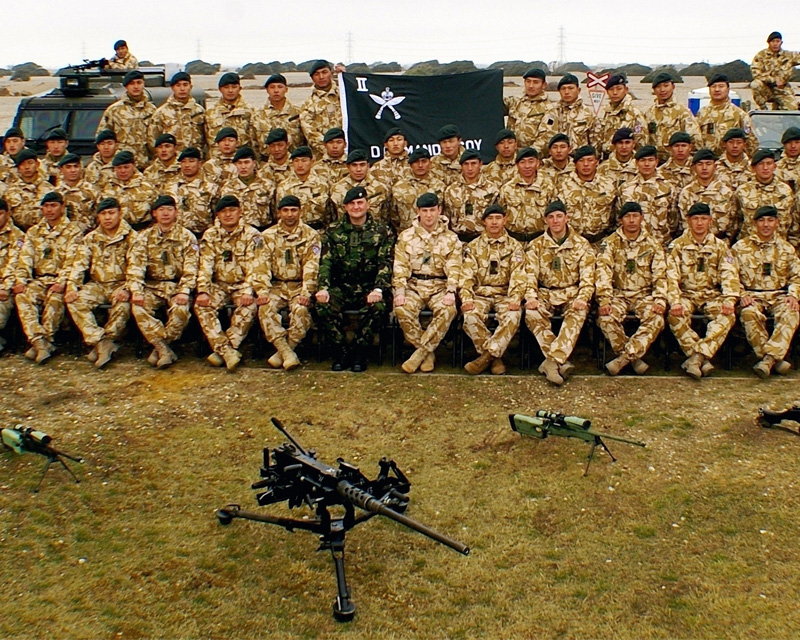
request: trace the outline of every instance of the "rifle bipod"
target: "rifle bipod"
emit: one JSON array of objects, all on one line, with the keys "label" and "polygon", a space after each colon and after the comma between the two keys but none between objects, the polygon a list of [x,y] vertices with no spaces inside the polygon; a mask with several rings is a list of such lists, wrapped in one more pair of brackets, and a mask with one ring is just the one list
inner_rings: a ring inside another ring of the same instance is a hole
[{"label": "rifle bipod", "polygon": [[60,454],[52,454],[47,457],[47,461],[46,463],[39,481],[36,487],[33,491],[34,493],[38,493],[48,470],[50,466],[53,462],[57,462],[61,464],[68,473],[69,473],[76,483],[80,483],[80,481],[63,459]]},{"label": "rifle bipod", "polygon": [[595,435],[588,457],[587,464],[583,475],[585,478],[588,474],[589,467],[592,461],[595,450],[597,446],[601,446],[608,454],[611,458],[612,462],[616,462],[616,459],[603,441],[600,436]]}]

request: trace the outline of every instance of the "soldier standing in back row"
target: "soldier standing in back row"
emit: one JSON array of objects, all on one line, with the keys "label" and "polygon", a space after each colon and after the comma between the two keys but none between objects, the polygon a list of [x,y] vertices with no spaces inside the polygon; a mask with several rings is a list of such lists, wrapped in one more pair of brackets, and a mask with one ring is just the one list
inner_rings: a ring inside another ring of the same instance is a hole
[{"label": "soldier standing in back row", "polygon": [[338,88],[335,83],[331,64],[325,60],[316,60],[309,69],[309,74],[314,85],[311,96],[300,106],[300,122],[303,134],[309,146],[313,151],[316,158],[321,159],[325,154],[323,139],[326,133],[332,128],[342,128],[342,118]]},{"label": "soldier standing in back row", "polygon": [[537,68],[532,68],[523,73],[524,89],[524,95],[517,97],[507,97],[503,100],[507,117],[506,127],[514,132],[521,147],[530,146],[542,152],[550,135],[548,127],[544,121],[544,116],[551,106],[546,93],[547,85],[545,72]]},{"label": "soldier standing in back row", "polygon": [[637,149],[647,144],[648,136],[648,130],[645,116],[633,103],[633,99],[628,90],[627,79],[622,73],[611,76],[607,82],[606,87],[608,101],[598,119],[597,124],[597,135],[598,149],[601,158],[607,158],[613,151],[612,137],[618,129],[625,127],[632,130]]},{"label": "soldier standing in back row", "polygon": [[[548,149],[553,143],[553,135],[562,134],[566,136],[568,145],[575,149],[588,145],[594,145],[596,138],[596,118],[592,109],[583,104],[580,94],[580,86],[577,77],[572,74],[566,74],[558,82],[558,91],[561,98],[559,102],[551,106],[543,118],[543,125],[551,137],[548,143]],[[545,149],[536,149],[543,154]]]},{"label": "soldier standing in back row", "polygon": [[[268,76],[264,86],[269,100],[255,115],[255,126],[258,142],[262,144],[269,132],[278,128],[283,129],[287,132],[289,145],[289,152],[304,144],[304,139],[300,122],[300,109],[286,98],[288,90],[288,85],[285,77],[279,73]],[[267,152],[263,147],[259,147],[258,151],[264,157]]]},{"label": "soldier standing in back row", "polygon": [[173,75],[169,83],[173,94],[161,105],[156,109],[150,122],[148,135],[150,140],[156,140],[163,134],[170,134],[174,136],[177,154],[187,147],[194,147],[202,151],[206,147],[205,132],[205,109],[192,97],[192,82],[189,74],[182,71]]},{"label": "soldier standing in back row", "polygon": [[752,123],[748,114],[732,103],[729,97],[730,85],[727,75],[717,73],[708,79],[710,103],[700,109],[696,117],[703,139],[703,146],[711,149],[718,157],[723,151],[722,142],[726,133],[731,129],[737,128],[742,130],[746,137],[746,145],[748,154],[752,155],[758,147],[758,141],[753,131]]},{"label": "soldier standing in back row", "polygon": [[768,47],[758,52],[754,58],[751,65],[752,80],[751,84],[753,99],[760,109],[767,109],[771,103],[776,110],[793,110],[798,109],[798,101],[789,82],[793,75],[795,66],[800,65],[800,53],[782,50],[782,35],[778,32],[771,32],[767,39]]},{"label": "soldier standing in back row", "polygon": [[239,145],[251,147],[257,142],[257,134],[254,121],[255,117],[254,111],[246,102],[241,94],[241,86],[239,74],[230,72],[222,75],[218,82],[218,88],[221,95],[219,101],[211,107],[207,109],[205,119],[205,132],[207,145],[210,150],[217,141],[218,133],[224,128],[233,128],[237,133]]},{"label": "soldier standing in back row", "polygon": [[675,84],[671,74],[662,72],[655,75],[652,81],[652,89],[655,99],[653,103],[647,110],[645,115],[648,128],[649,144],[657,148],[659,159],[663,163],[669,156],[670,139],[675,133],[686,132],[690,137],[690,142],[699,150],[702,146],[702,139],[697,121],[689,109],[684,105],[678,104],[674,99]]}]

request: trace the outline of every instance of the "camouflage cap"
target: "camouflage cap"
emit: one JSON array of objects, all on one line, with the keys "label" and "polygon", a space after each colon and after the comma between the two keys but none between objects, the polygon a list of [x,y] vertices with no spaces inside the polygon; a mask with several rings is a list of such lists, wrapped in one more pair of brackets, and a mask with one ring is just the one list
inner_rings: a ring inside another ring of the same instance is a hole
[{"label": "camouflage cap", "polygon": [[350,164],[352,163],[366,161],[368,160],[367,153],[364,149],[354,149],[347,154],[346,160],[346,164]]},{"label": "camouflage cap", "polygon": [[101,200],[98,203],[95,210],[97,214],[108,209],[119,209],[120,205],[117,199],[109,197]]},{"label": "camouflage cap", "polygon": [[772,41],[773,40],[778,39],[782,40],[782,35],[780,32],[774,31],[768,35],[767,40],[768,43]]},{"label": "camouflage cap", "polygon": [[286,207],[301,207],[301,201],[297,196],[293,195],[286,195],[278,202],[277,207],[279,210]]},{"label": "camouflage cap", "polygon": [[495,214],[499,214],[505,216],[506,212],[504,208],[499,204],[494,203],[486,207],[481,217],[482,220],[484,220],[490,215]]},{"label": "camouflage cap", "polygon": [[169,144],[176,145],[177,143],[176,139],[174,135],[169,133],[163,133],[157,137],[154,144],[156,148],[164,144]]},{"label": "camouflage cap", "polygon": [[533,78],[537,78],[542,80],[546,79],[545,71],[539,68],[534,67],[527,70],[523,75],[523,79]]},{"label": "camouflage cap", "polygon": [[45,194],[42,198],[40,204],[43,205],[47,203],[54,202],[61,204],[65,203],[63,197],[61,193],[56,191],[52,191]]},{"label": "camouflage cap", "polygon": [[670,73],[664,72],[659,72],[653,77],[651,85],[654,88],[659,85],[666,82],[674,82],[673,78]]},{"label": "camouflage cap", "polygon": [[393,127],[395,128],[391,128],[384,134],[383,141],[385,144],[392,136],[399,135],[405,137],[401,129],[397,127]]},{"label": "camouflage cap", "polygon": [[573,157],[574,161],[577,162],[581,159],[588,156],[592,156],[597,157],[597,152],[594,146],[589,145],[585,145],[580,147],[574,152]]},{"label": "camouflage cap", "polygon": [[462,164],[470,160],[476,159],[481,161],[481,156],[476,150],[472,149],[466,149],[461,155],[459,159],[459,163]]},{"label": "camouflage cap", "polygon": [[144,74],[140,71],[138,69],[134,69],[125,74],[122,81],[123,86],[126,86],[130,83],[135,80],[144,80]]},{"label": "camouflage cap", "polygon": [[730,128],[723,136],[722,141],[725,142],[735,138],[746,140],[747,135],[743,129],[739,128]]},{"label": "camouflage cap", "polygon": [[175,86],[178,82],[185,81],[191,83],[191,75],[184,71],[179,71],[173,75],[169,82],[170,86]]},{"label": "camouflage cap", "polygon": [[793,126],[786,129],[781,138],[781,144],[785,144],[791,141],[800,140],[800,127]]},{"label": "camouflage cap", "polygon": [[111,163],[113,167],[119,166],[125,164],[134,164],[135,162],[134,156],[132,152],[125,150],[116,153]]},{"label": "camouflage cap", "polygon": [[95,138],[95,144],[99,144],[104,141],[109,140],[117,141],[116,135],[113,130],[107,129],[99,131]]},{"label": "camouflage cap", "polygon": [[290,156],[290,160],[297,158],[309,158],[313,159],[313,153],[310,147],[304,145],[299,147],[298,147],[292,152]]},{"label": "camouflage cap", "polygon": [[223,74],[220,78],[218,82],[218,89],[224,86],[233,85],[239,85],[241,81],[240,80],[240,76],[236,73],[232,72],[228,72]]},{"label": "camouflage cap", "polygon": [[457,138],[461,138],[461,133],[457,126],[452,124],[449,124],[444,126],[439,129],[436,135],[436,140],[439,141],[455,137]]},{"label": "camouflage cap", "polygon": [[695,152],[692,158],[692,165],[693,165],[705,160],[709,160],[716,161],[717,157],[716,156],[711,149],[704,148]]},{"label": "camouflage cap", "polygon": [[505,128],[498,131],[494,138],[494,145],[497,145],[504,140],[511,139],[517,140],[517,136],[513,130]]},{"label": "camouflage cap", "polygon": [[15,165],[18,167],[24,162],[31,159],[38,160],[37,154],[32,150],[28,148],[23,148],[17,155],[14,159]]},{"label": "camouflage cap", "polygon": [[568,73],[563,75],[557,84],[557,89],[561,88],[565,85],[572,85],[579,86],[579,80],[574,74]]},{"label": "camouflage cap", "polygon": [[770,149],[759,148],[754,154],[750,162],[751,166],[755,166],[767,159],[775,159],[774,153]]},{"label": "camouflage cap", "polygon": [[628,85],[628,80],[624,74],[615,74],[610,77],[606,83],[606,88],[607,90],[616,86],[621,85]]},{"label": "camouflage cap", "polygon": [[566,208],[564,203],[559,199],[555,199],[557,200],[552,201],[546,206],[544,214],[546,218],[546,216],[551,213],[559,211],[565,213],[566,213]]},{"label": "camouflage cap", "polygon": [[59,168],[64,166],[68,164],[81,163],[81,159],[79,155],[74,153],[68,153],[56,164]]},{"label": "camouflage cap", "polygon": [[715,73],[708,78],[707,86],[711,87],[710,86],[717,83],[724,83],[730,85],[729,80],[727,75],[722,73]]},{"label": "camouflage cap", "polygon": [[437,206],[439,205],[439,199],[436,194],[431,192],[421,194],[416,201],[416,208],[425,208]]},{"label": "camouflage cap", "polygon": [[240,203],[239,199],[235,196],[231,195],[225,195],[217,202],[214,208],[214,213],[218,213],[223,209],[230,207],[240,208]]},{"label": "camouflage cap", "polygon": [[355,200],[360,199],[367,199],[368,197],[367,192],[365,188],[361,186],[357,186],[352,188],[347,191],[343,200],[343,204],[347,204]]},{"label": "camouflage cap", "polygon": [[621,141],[634,140],[633,130],[627,127],[623,127],[616,130],[612,137],[612,144],[616,144]]},{"label": "camouflage cap", "polygon": [[155,211],[161,207],[167,206],[171,207],[175,207],[176,205],[175,199],[169,195],[162,194],[158,196],[151,206],[151,211]]},{"label": "camouflage cap", "polygon": [[255,160],[256,156],[254,150],[249,147],[245,146],[239,148],[235,153],[232,161],[236,162],[240,160],[249,158]]},{"label": "camouflage cap", "polygon": [[323,138],[323,143],[326,143],[336,139],[345,139],[345,135],[343,129],[338,127],[334,127],[327,130]]},{"label": "camouflage cap", "polygon": [[266,138],[266,144],[268,145],[277,142],[288,142],[288,135],[286,130],[282,128],[277,128],[270,130]]},{"label": "camouflage cap", "polygon": [[539,156],[537,150],[532,147],[524,147],[517,152],[515,160],[515,163],[519,163],[522,159],[527,158],[538,158]]},{"label": "camouflage cap", "polygon": [[548,148],[551,148],[555,144],[559,142],[565,142],[570,145],[569,137],[565,134],[559,132],[552,136],[548,142]]},{"label": "camouflage cap", "polygon": [[423,158],[430,159],[431,155],[429,151],[424,147],[418,147],[412,151],[409,155],[408,159],[409,165]]},{"label": "camouflage cap", "polygon": [[706,215],[710,216],[711,212],[710,208],[708,204],[703,202],[695,202],[690,208],[686,214],[687,219],[688,218],[700,215]]},{"label": "camouflage cap", "polygon": [[66,132],[62,127],[57,127],[49,132],[44,138],[45,141],[58,140],[69,140]]},{"label": "camouflage cap", "polygon": [[331,63],[324,59],[318,59],[311,64],[309,68],[309,75],[312,76],[321,69],[326,68],[331,69],[332,67]]},{"label": "camouflage cap", "polygon": [[288,85],[286,78],[281,74],[271,74],[267,79],[264,86],[265,88],[271,85],[276,83],[281,84]]},{"label": "camouflage cap", "polygon": [[641,205],[637,202],[632,201],[628,201],[623,204],[620,208],[617,214],[617,218],[620,219],[629,213],[642,213],[642,209]]},{"label": "camouflage cap", "polygon": [[215,135],[215,143],[218,143],[225,138],[230,137],[236,138],[238,140],[239,136],[237,130],[231,127],[224,127]]},{"label": "camouflage cap", "polygon": [[685,131],[679,131],[672,134],[667,145],[671,146],[675,144],[682,143],[691,144],[692,142],[691,136]]},{"label": "camouflage cap", "polygon": [[636,160],[649,157],[657,157],[657,150],[655,146],[651,145],[646,145],[636,151],[634,158]]},{"label": "camouflage cap", "polygon": [[753,217],[754,221],[764,217],[779,217],[777,208],[771,205],[767,205],[761,207],[757,209]]},{"label": "camouflage cap", "polygon": [[199,149],[192,147],[186,147],[180,154],[178,158],[179,162],[185,159],[202,159],[202,155]]}]

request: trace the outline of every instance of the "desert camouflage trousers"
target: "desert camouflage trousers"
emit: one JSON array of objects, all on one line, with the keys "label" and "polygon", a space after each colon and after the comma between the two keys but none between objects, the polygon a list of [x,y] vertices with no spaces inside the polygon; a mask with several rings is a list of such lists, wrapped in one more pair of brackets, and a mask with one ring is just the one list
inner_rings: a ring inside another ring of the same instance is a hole
[{"label": "desert camouflage trousers", "polygon": [[[409,288],[405,290],[405,304],[394,308],[395,315],[406,339],[416,349],[420,349],[433,353],[443,339],[456,315],[457,310],[455,304],[447,306],[441,301],[447,293],[445,287],[441,286],[436,288],[422,288],[418,291]],[[432,313],[432,317],[427,327],[423,330],[420,319],[420,312],[427,307]]]},{"label": "desert camouflage trousers", "polygon": [[751,85],[753,99],[760,109],[769,109],[769,103],[773,104],[775,109],[782,110],[794,110],[798,109],[798,102],[790,85],[787,85],[782,88],[776,86],[770,87],[760,80],[752,80]]},{"label": "desert camouflage trousers", "polygon": [[[473,302],[475,306],[472,310],[463,312],[463,318],[464,331],[471,339],[479,355],[488,352],[493,358],[501,358],[507,349],[510,342],[518,330],[521,321],[522,309],[509,310],[509,300],[504,296],[500,295],[488,297],[475,295]],[[486,325],[489,314],[494,308],[497,326],[493,334]]]},{"label": "desert camouflage trousers", "polygon": [[[612,298],[610,304],[611,310],[609,315],[605,316],[598,315],[597,323],[609,342],[614,352],[620,355],[626,355],[632,360],[641,359],[666,325],[663,314],[658,314],[653,311],[654,300],[652,296],[646,296],[630,297],[617,295]],[[631,337],[627,337],[624,328],[625,315],[632,312],[639,320],[639,326]]]},{"label": "desert camouflage trousers", "polygon": [[373,344],[374,335],[383,327],[387,309],[386,294],[381,301],[371,305],[366,303],[366,298],[369,291],[358,289],[346,292],[337,287],[331,287],[327,290],[331,298],[328,303],[316,303],[314,308],[317,326],[329,345],[339,348],[345,347],[347,341],[345,311],[352,311],[358,313],[357,326],[354,337],[354,343],[356,347],[366,349]]},{"label": "desert camouflage trousers", "polygon": [[[553,360],[560,365],[566,363],[575,347],[588,312],[588,308],[579,311],[573,308],[574,299],[561,304],[551,304],[548,291],[540,289],[539,294],[539,306],[534,310],[526,309],[525,316],[526,325],[536,338],[545,357]],[[558,335],[552,331],[551,320],[554,315],[562,315],[563,319]]]},{"label": "desert camouflage trousers", "polygon": [[[310,307],[301,305],[298,300],[302,289],[302,282],[285,282],[274,282],[269,294],[270,300],[268,304],[263,305],[258,308],[258,317],[266,339],[273,344],[277,339],[285,337],[290,343],[295,345],[301,342],[313,323],[310,311]],[[289,308],[289,324],[288,329],[283,328],[280,310]]]},{"label": "desert camouflage trousers", "polygon": [[[246,306],[239,305],[243,293],[230,291],[228,287],[217,283],[211,283],[206,293],[210,296],[210,306],[200,307],[195,302],[194,311],[202,330],[214,352],[221,354],[229,348],[237,349],[245,339],[255,319],[257,312],[256,302]],[[223,330],[219,317],[220,309],[231,302],[235,306],[230,315],[230,322],[227,330]]]},{"label": "desert camouflage trousers", "polygon": [[38,339],[44,339],[51,342],[63,319],[65,308],[63,300],[63,294],[48,292],[48,288],[55,282],[54,277],[32,280],[27,283],[26,290],[22,293],[16,294],[15,300],[21,325],[26,336],[31,343]]},{"label": "desert camouflage trousers", "polygon": [[[684,315],[680,317],[668,315],[667,320],[671,330],[684,354],[688,357],[698,353],[707,359],[711,359],[721,347],[735,322],[735,314],[726,315],[722,314],[722,299],[716,296],[705,300],[701,296],[693,299],[681,298],[680,303],[684,311]],[[707,320],[705,335],[701,338],[697,332],[692,328],[692,314],[703,314]]]},{"label": "desert camouflage trousers", "polygon": [[[190,304],[179,305],[174,302],[174,295],[168,297],[146,285],[143,293],[144,303],[140,306],[132,303],[131,311],[144,338],[151,344],[160,339],[169,344],[178,338],[182,334],[190,319]],[[165,325],[155,316],[155,312],[167,305],[167,321]]]},{"label": "desert camouflage trousers", "polygon": [[[792,339],[800,321],[800,313],[796,311],[791,311],[785,300],[785,294],[778,292],[774,294],[761,294],[752,305],[740,308],[740,320],[745,332],[748,341],[759,358],[769,355],[773,357],[778,361],[783,360],[789,349]],[[767,330],[767,316],[773,316],[774,326],[771,336]]]},{"label": "desert camouflage trousers", "polygon": [[[104,284],[96,282],[87,282],[81,288],[75,301],[67,304],[67,308],[74,322],[83,335],[85,343],[89,346],[95,346],[104,338],[115,340],[121,337],[124,332],[131,313],[131,307],[130,302],[111,302],[111,295],[125,283],[116,283]],[[110,304],[107,322],[103,328],[99,327],[94,312],[97,307],[104,304]]]}]

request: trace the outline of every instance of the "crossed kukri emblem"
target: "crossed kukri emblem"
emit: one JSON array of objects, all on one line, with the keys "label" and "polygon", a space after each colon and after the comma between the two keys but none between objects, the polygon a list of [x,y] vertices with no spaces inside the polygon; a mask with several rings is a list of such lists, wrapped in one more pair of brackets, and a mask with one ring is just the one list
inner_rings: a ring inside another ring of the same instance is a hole
[{"label": "crossed kukri emblem", "polygon": [[374,119],[380,119],[384,110],[388,108],[393,113],[395,120],[401,119],[401,116],[394,107],[405,100],[405,96],[399,96],[395,97],[394,94],[389,87],[386,87],[379,97],[371,93],[369,96],[372,100],[380,106],[380,107]]}]

